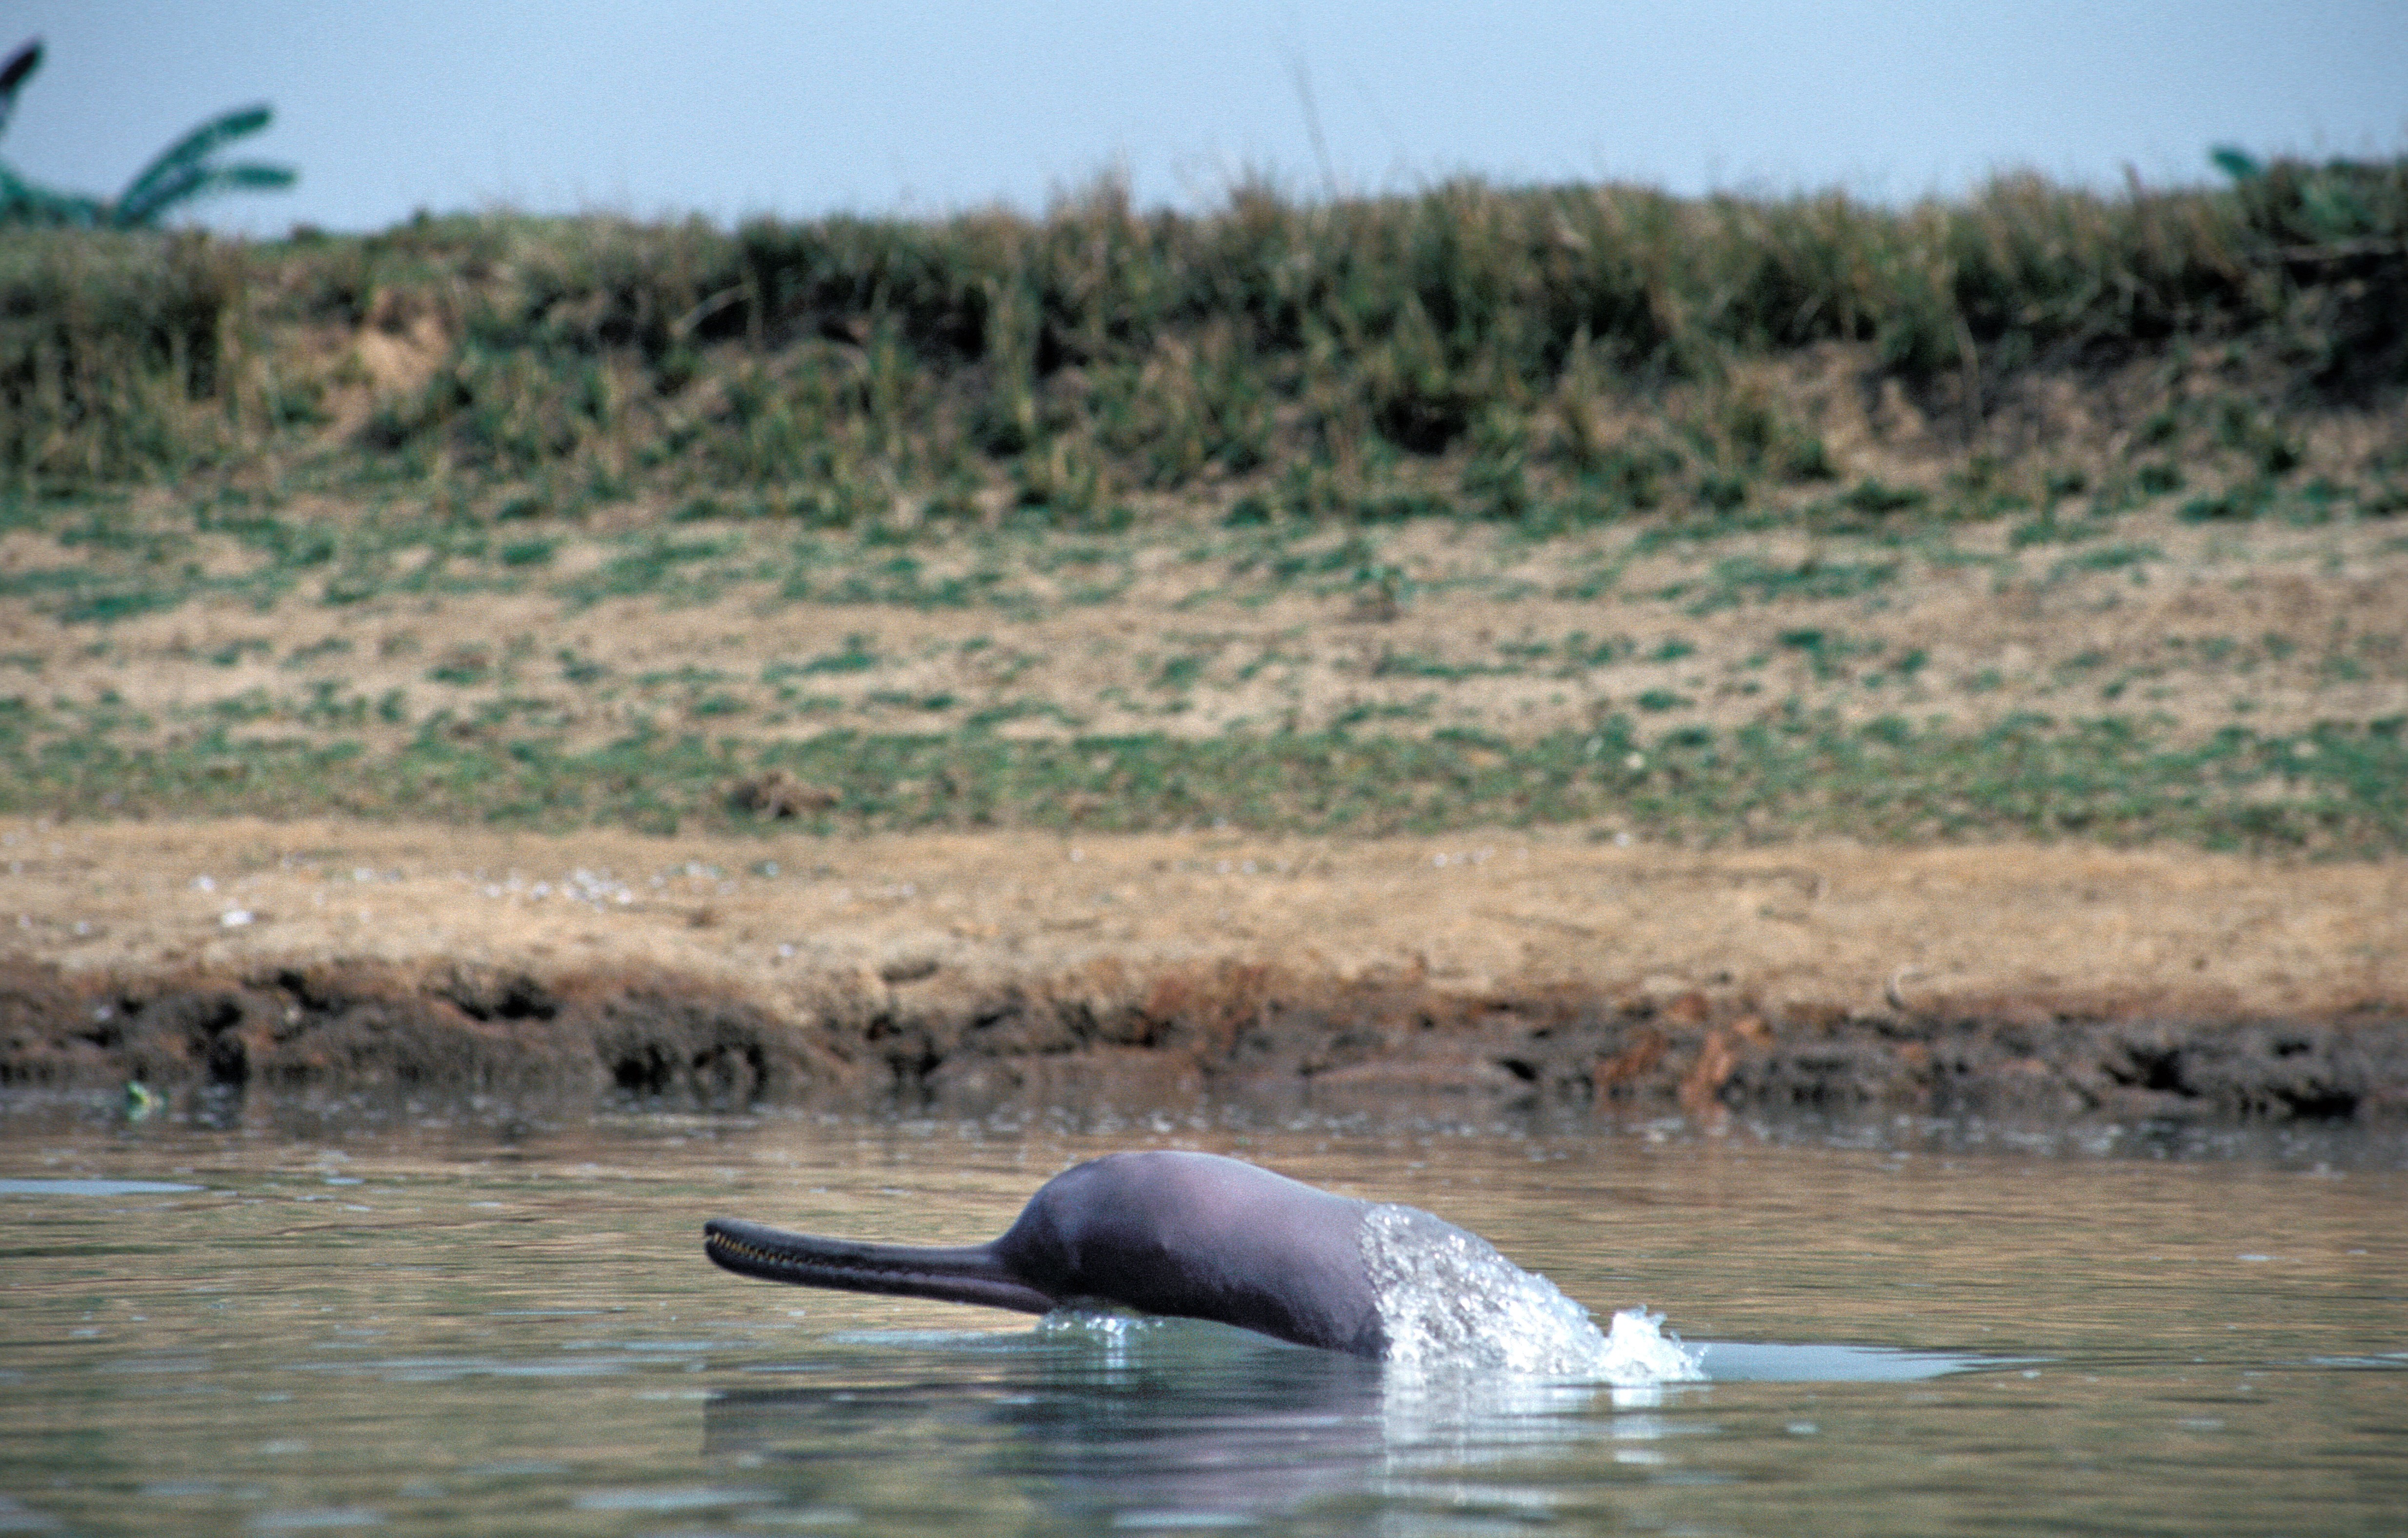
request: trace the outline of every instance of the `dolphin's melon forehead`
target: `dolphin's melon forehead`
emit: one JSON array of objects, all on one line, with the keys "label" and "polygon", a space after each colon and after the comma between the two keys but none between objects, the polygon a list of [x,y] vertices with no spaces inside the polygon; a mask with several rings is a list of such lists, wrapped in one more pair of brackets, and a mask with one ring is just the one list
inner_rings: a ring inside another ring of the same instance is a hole
[{"label": "dolphin's melon forehead", "polygon": [[1033,1196],[1024,1215],[1054,1227],[1090,1227],[1102,1220],[1194,1231],[1260,1224],[1268,1210],[1364,1211],[1369,1204],[1330,1193],[1240,1160],[1218,1155],[1179,1150],[1148,1150],[1110,1155],[1075,1166],[1052,1179]]},{"label": "dolphin's melon forehead", "polygon": [[1277,1193],[1336,1201],[1351,1200],[1255,1165],[1227,1156],[1186,1150],[1140,1150],[1106,1155],[1075,1166],[1054,1177],[1046,1188],[1064,1181],[1111,1181],[1155,1186],[1214,1191]]}]

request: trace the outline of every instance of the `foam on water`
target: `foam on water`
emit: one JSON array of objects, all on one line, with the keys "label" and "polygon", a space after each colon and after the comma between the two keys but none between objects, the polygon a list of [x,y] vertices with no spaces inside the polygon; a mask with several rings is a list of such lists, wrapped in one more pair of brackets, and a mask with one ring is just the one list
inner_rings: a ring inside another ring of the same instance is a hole
[{"label": "foam on water", "polygon": [[1599,1331],[1584,1309],[1544,1278],[1513,1266],[1484,1240],[1418,1209],[1387,1203],[1369,1209],[1358,1239],[1389,1342],[1388,1362],[1408,1373],[1504,1373],[1520,1376],[1571,1379],[1631,1387],[1703,1380],[1704,1374],[1693,1354],[1660,1331],[1660,1319],[1635,1308],[1615,1314],[1609,1331]]}]

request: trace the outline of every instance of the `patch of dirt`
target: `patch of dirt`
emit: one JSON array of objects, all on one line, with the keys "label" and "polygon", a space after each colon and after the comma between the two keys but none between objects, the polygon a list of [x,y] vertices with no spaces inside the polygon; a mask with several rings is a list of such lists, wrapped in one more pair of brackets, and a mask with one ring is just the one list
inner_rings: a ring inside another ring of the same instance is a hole
[{"label": "patch of dirt", "polygon": [[1350,842],[1209,834],[1095,838],[1014,833],[857,839],[650,840],[608,831],[562,839],[331,822],[75,825],[0,820],[0,1085],[211,1085],[624,1091],[706,1105],[773,1100],[978,1108],[1093,1100],[1156,1108],[1228,1096],[1340,1111],[1432,1101],[1479,1107],[1543,1101],[1676,1108],[1800,1104],[2072,1115],[2396,1115],[2408,1102],[2408,862],[2290,865],[2176,852],[2009,846],[1893,852],[1830,843],[1717,855],[1592,841],[1575,832]]}]

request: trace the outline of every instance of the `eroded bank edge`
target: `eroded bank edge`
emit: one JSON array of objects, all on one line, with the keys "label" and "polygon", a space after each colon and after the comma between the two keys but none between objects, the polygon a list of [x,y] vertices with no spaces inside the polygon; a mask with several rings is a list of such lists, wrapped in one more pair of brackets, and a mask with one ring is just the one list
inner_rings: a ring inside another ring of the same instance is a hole
[{"label": "eroded bank edge", "polygon": [[2272,1018],[2168,995],[1892,998],[1877,1005],[1760,1000],[1737,991],[1667,993],[1604,984],[1557,983],[1455,992],[1412,973],[1354,979],[1232,962],[1132,968],[1107,963],[977,987],[923,990],[837,974],[777,999],[695,973],[623,967],[547,973],[463,964],[414,969],[370,961],[102,974],[0,962],[0,1092],[140,1085],[167,1097],[231,1086],[353,1092],[615,1094],[707,1109],[773,1103],[959,1112],[1103,1100],[1126,1107],[1177,1109],[1214,1098],[1342,1112],[1379,1105],[1874,1111],[2082,1118],[2393,1120],[2408,1114],[2408,1000],[2371,999],[2320,1017]]}]

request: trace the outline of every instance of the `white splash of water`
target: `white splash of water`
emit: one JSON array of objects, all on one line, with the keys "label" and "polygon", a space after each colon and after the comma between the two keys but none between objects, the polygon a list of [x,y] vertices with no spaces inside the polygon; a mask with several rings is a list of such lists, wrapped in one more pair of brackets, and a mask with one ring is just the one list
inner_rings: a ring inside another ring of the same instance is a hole
[{"label": "white splash of water", "polygon": [[1418,1209],[1394,1204],[1374,1206],[1366,1213],[1358,1239],[1389,1343],[1388,1363],[1406,1373],[1505,1373],[1516,1376],[1570,1379],[1634,1388],[1704,1378],[1697,1357],[1660,1331],[1660,1318],[1639,1310],[1622,1310],[1602,1333],[1583,1308],[1544,1278],[1515,1267],[1485,1241]]}]

